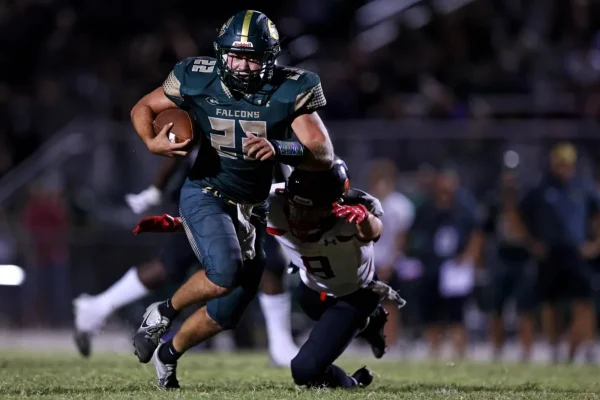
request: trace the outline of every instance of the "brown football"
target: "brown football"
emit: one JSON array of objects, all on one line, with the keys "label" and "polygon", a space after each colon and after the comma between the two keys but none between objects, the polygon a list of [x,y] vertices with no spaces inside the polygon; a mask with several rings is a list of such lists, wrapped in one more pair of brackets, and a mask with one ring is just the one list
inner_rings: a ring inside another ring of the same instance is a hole
[{"label": "brown football", "polygon": [[167,135],[170,141],[176,143],[181,143],[188,139],[192,141],[194,140],[194,124],[192,116],[187,112],[181,109],[177,108],[175,109],[168,109],[158,114],[153,122],[153,126],[155,134],[159,133],[165,125],[172,122],[174,124]]}]

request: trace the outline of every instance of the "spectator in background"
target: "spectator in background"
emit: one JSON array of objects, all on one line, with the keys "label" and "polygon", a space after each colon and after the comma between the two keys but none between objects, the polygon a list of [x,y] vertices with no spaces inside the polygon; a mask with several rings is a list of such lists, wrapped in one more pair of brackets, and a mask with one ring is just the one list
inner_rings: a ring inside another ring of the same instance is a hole
[{"label": "spectator in background", "polygon": [[[598,324],[600,321],[599,315],[600,309],[600,254],[590,260],[590,264],[593,276],[591,281],[595,307],[596,323],[596,327],[598,330]],[[589,233],[588,238],[591,240],[596,240],[600,239],[600,214],[596,214],[592,219],[589,229]],[[595,170],[594,183],[594,190],[597,196],[600,196],[600,165],[597,165]]]},{"label": "spectator in background", "polygon": [[436,174],[436,170],[431,164],[423,163],[419,165],[415,174],[416,187],[412,193],[408,196],[415,206],[419,207],[427,197],[429,197],[433,189],[433,184]]},{"label": "spectator in background", "polygon": [[28,262],[25,266],[27,277],[24,289],[24,316],[31,323],[36,324],[42,321],[54,325],[66,324],[70,317],[71,290],[69,277],[68,248],[69,214],[66,201],[63,195],[61,186],[53,177],[45,176],[37,183],[33,185],[22,215],[22,225],[31,245]]},{"label": "spectator in background", "polygon": [[495,256],[487,267],[489,271],[491,290],[491,339],[493,347],[493,358],[499,361],[504,343],[504,310],[507,300],[513,297],[516,301],[516,308],[519,319],[519,336],[522,349],[521,359],[525,362],[530,360],[534,336],[535,323],[534,314],[536,305],[535,288],[535,272],[529,262],[530,256],[528,249],[529,243],[529,235],[518,213],[519,199],[519,186],[515,170],[505,169],[502,174],[499,187],[486,204],[486,216],[484,224],[484,232],[487,239],[491,239],[495,245]]},{"label": "spectator in background", "polygon": [[[417,210],[415,220],[409,234],[408,247],[408,255],[418,258],[423,266],[423,274],[421,280],[421,313],[425,329],[425,335],[430,347],[430,355],[435,358],[439,356],[444,325],[449,327],[455,354],[461,360],[466,354],[467,334],[464,322],[464,313],[463,308],[465,300],[473,286],[474,280],[473,266],[480,252],[481,242],[475,210],[464,202],[464,196],[458,196],[459,180],[455,170],[443,169],[437,173],[432,193]],[[457,286],[447,281],[454,273],[462,276]],[[454,286],[455,290],[445,290],[450,286]]]},{"label": "spectator in background", "polygon": [[[398,178],[398,169],[392,160],[383,159],[374,161],[370,168],[369,185],[369,192],[380,200],[384,213],[382,219],[384,230],[380,238],[375,244],[374,250],[376,270],[379,278],[390,284],[394,289],[399,290],[405,295],[403,288],[402,278],[396,270],[396,266],[402,255],[402,250],[405,246],[406,235],[413,222],[415,213],[413,204],[401,193],[397,191],[396,186]],[[399,310],[395,304],[384,302],[384,307],[388,313],[388,322],[385,326],[386,344],[391,347],[396,344],[398,337],[398,330],[400,325]]]},{"label": "spectator in background", "polygon": [[568,358],[572,363],[581,345],[582,354],[589,363],[595,358],[593,346],[595,338],[595,318],[591,287],[591,276],[587,260],[597,257],[600,253],[600,241],[587,241],[587,233],[591,217],[600,211],[600,206],[597,195],[575,177],[577,154],[574,145],[563,143],[553,147],[550,157],[550,170],[540,184],[528,193],[521,206],[521,215],[533,239],[532,251],[539,259],[538,274],[539,295],[542,303],[542,327],[553,349],[552,359],[556,363],[559,359],[558,349],[559,331],[557,322],[557,303],[564,298],[572,303],[572,313]]}]

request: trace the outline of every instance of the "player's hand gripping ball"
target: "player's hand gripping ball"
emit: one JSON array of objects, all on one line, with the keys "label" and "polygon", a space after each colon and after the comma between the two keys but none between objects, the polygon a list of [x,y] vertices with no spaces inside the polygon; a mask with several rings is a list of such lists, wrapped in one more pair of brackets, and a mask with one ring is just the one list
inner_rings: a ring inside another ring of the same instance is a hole
[{"label": "player's hand gripping ball", "polygon": [[344,218],[349,223],[360,224],[368,218],[369,214],[368,210],[365,206],[361,204],[353,205],[341,205],[338,203],[333,203],[333,213],[339,218]]},{"label": "player's hand gripping ball", "polygon": [[158,114],[153,122],[153,126],[155,137],[147,143],[148,148],[152,153],[169,157],[178,156],[186,156],[190,150],[189,146],[194,138],[194,124],[193,119],[188,112],[178,109],[168,109]]}]

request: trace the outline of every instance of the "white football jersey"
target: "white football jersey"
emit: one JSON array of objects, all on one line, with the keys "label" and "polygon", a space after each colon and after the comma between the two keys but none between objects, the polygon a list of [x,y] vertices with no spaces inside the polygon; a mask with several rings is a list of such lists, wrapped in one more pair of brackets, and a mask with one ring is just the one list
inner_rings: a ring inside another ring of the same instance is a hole
[{"label": "white football jersey", "polygon": [[[315,242],[305,242],[301,241],[291,234],[284,207],[286,201],[282,194],[284,183],[272,185],[269,201],[268,233],[274,236],[281,246],[292,263],[300,268],[300,276],[303,283],[310,288],[318,292],[323,292],[331,296],[339,297],[347,295],[369,284],[373,279],[375,273],[373,247],[373,241],[361,241],[357,236],[358,231],[355,224],[348,223],[343,219],[339,219],[331,229],[323,233],[319,241]],[[365,205],[370,212],[379,217],[383,213],[378,200],[361,191],[352,188],[346,204],[353,204],[352,200]]]}]

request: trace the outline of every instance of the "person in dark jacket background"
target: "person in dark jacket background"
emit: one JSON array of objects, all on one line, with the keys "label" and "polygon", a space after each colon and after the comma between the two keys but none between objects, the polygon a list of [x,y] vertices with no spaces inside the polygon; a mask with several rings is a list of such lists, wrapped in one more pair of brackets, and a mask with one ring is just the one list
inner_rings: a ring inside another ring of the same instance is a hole
[{"label": "person in dark jacket background", "polygon": [[460,195],[458,177],[454,169],[442,169],[436,175],[432,192],[418,208],[414,222],[409,234],[408,245],[409,256],[417,258],[423,266],[420,291],[422,296],[420,304],[422,320],[425,326],[425,335],[430,347],[430,355],[435,358],[439,357],[443,327],[448,325],[456,357],[463,359],[466,353],[467,334],[464,322],[464,303],[469,293],[448,295],[442,292],[440,284],[442,266],[450,261],[464,268],[472,268],[480,252],[481,238],[475,210],[465,196]]},{"label": "person in dark jacket background", "polygon": [[559,359],[558,349],[559,333],[557,322],[557,303],[561,300],[569,300],[572,306],[572,316],[569,339],[569,361],[573,361],[580,347],[587,361],[592,362],[594,357],[595,321],[589,266],[587,260],[594,258],[600,253],[600,241],[587,241],[587,232],[592,216],[600,211],[600,205],[596,193],[575,176],[577,157],[576,147],[567,143],[560,143],[553,148],[550,155],[550,167],[548,173],[542,180],[540,184],[529,192],[521,204],[521,216],[532,238],[531,250],[538,260],[538,279],[539,295],[542,306],[541,318],[543,329],[553,349],[553,359],[556,363]]},{"label": "person in dark jacket background", "polygon": [[520,190],[517,172],[511,169],[505,169],[502,173],[498,187],[486,202],[486,216],[484,224],[484,231],[486,238],[495,244],[494,256],[486,267],[490,274],[491,322],[490,330],[493,349],[493,356],[497,361],[501,356],[502,349],[504,342],[504,313],[506,303],[511,297],[515,299],[518,322],[519,339],[521,346],[521,361],[528,362],[531,356],[535,329],[535,313],[537,304],[535,282],[535,273],[528,248],[530,238],[518,212],[520,196]]}]

